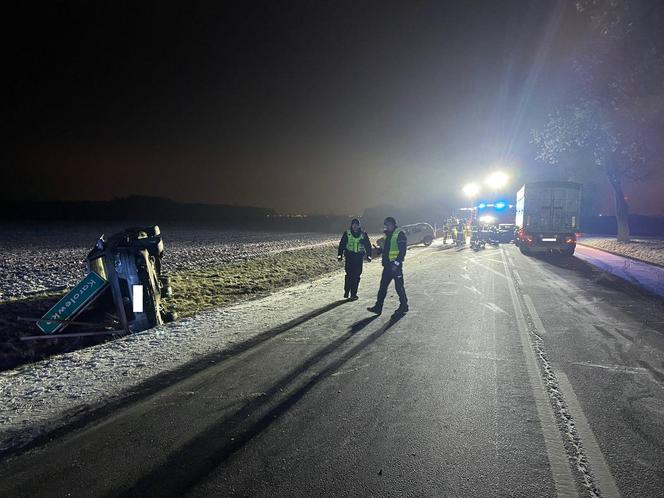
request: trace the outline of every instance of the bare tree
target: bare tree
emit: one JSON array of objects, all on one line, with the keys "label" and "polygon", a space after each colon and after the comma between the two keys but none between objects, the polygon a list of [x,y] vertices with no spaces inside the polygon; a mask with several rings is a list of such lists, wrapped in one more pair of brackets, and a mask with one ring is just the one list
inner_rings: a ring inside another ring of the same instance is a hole
[{"label": "bare tree", "polygon": [[654,151],[662,128],[662,110],[664,106],[664,41],[660,32],[661,22],[664,18],[664,1],[615,0],[579,0],[576,5],[579,11],[590,18],[594,30],[587,44],[582,47],[572,63],[578,83],[575,92],[561,108],[550,114],[546,123],[532,133],[532,141],[538,148],[538,159],[555,165],[575,152],[589,153],[593,160],[588,165],[605,175],[613,188],[619,241],[629,241],[629,208],[623,192],[624,180],[641,180],[645,178],[656,155]]}]

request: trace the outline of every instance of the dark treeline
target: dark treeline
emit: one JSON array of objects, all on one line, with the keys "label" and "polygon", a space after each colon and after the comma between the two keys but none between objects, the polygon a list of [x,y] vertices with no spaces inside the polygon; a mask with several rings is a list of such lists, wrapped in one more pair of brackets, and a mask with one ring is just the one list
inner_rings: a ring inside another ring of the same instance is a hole
[{"label": "dark treeline", "polygon": [[[0,201],[0,220],[14,222],[94,222],[125,221],[131,224],[146,224],[179,223],[223,227],[239,227],[251,229],[302,232],[339,232],[349,226],[352,215],[280,215],[271,209],[254,207],[215,204],[181,203],[167,199],[143,196],[132,196],[108,201]],[[400,225],[425,222],[440,226],[452,210],[444,206],[424,204],[410,207],[383,206],[368,208],[360,215],[364,228],[373,233],[381,231],[384,217],[393,215]],[[634,235],[649,236],[664,236],[664,219],[639,215],[630,215],[630,227]],[[580,223],[582,231],[588,233],[615,235],[617,230],[616,218],[612,216],[593,216],[585,212]]]},{"label": "dark treeline", "polygon": [[[664,218],[630,214],[629,219],[630,232],[634,236],[664,236]],[[615,216],[582,216],[580,225],[581,231],[590,234],[613,235],[617,235],[617,221]]]},{"label": "dark treeline", "polygon": [[341,230],[348,225],[350,218],[346,216],[331,215],[309,216],[293,216],[279,215],[272,209],[247,206],[238,206],[218,204],[183,203],[162,198],[143,196],[132,196],[105,201],[0,201],[0,220],[11,222],[86,222],[84,223],[114,221],[145,225],[167,223],[181,223],[220,227],[240,227],[254,229],[267,229],[283,231],[308,231],[325,232]]},{"label": "dark treeline", "polygon": [[132,196],[124,198],[117,198],[107,201],[0,201],[0,219],[11,221],[115,221],[143,219],[160,219],[168,221],[235,222],[259,221],[275,214],[273,210],[261,208],[225,205],[212,205],[189,203],[179,203],[168,199],[143,196]]},{"label": "dark treeline", "polygon": [[[223,227],[237,227],[283,231],[337,232],[346,229],[354,215],[284,215],[276,213],[273,209],[253,207],[216,204],[182,203],[162,198],[143,196],[132,196],[105,201],[0,201],[0,220],[15,222],[92,222],[125,221],[132,224],[138,223],[147,225],[171,222]],[[395,216],[401,224],[424,222],[437,223],[435,207],[403,208],[385,206],[367,209],[360,215],[365,229],[374,232],[382,230],[384,216]]]}]

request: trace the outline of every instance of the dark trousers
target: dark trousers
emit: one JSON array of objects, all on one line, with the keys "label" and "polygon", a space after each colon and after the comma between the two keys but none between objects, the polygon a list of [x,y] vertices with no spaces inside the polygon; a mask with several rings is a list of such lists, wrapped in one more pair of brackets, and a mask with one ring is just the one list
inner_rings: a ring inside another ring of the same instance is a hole
[{"label": "dark trousers", "polygon": [[345,251],[345,273],[346,271],[344,291],[352,296],[356,296],[363,268],[363,259],[364,253],[356,253],[348,251]]},{"label": "dark trousers", "polygon": [[391,281],[394,280],[396,291],[400,302],[400,306],[405,307],[408,302],[405,289],[403,275],[403,270],[402,266],[399,266],[397,271],[393,271],[393,267],[391,264],[387,266],[384,266],[381,278],[379,291],[377,297],[376,306],[381,309],[382,309],[387,292],[388,287]]}]

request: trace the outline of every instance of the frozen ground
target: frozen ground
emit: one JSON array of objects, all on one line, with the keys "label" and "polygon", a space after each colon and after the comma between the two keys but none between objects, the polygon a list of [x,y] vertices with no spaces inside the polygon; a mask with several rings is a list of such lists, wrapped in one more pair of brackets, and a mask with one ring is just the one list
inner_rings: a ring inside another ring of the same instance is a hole
[{"label": "frozen ground", "polygon": [[[85,274],[85,258],[101,233],[111,233],[119,231],[130,224],[89,225],[81,224],[51,224],[37,225],[1,224],[0,229],[0,301],[23,297],[40,292],[60,290],[74,286]],[[210,264],[229,263],[267,254],[338,241],[338,235],[314,233],[286,233],[196,228],[161,225],[166,254],[164,264],[166,271],[178,271]]]},{"label": "frozen ground", "polygon": [[[145,381],[161,373],[170,371],[209,354],[218,352],[332,304],[343,288],[343,273],[341,270],[310,282],[283,289],[263,298],[202,312],[194,316],[140,333],[131,335],[84,349],[51,357],[45,360],[0,372],[0,452],[25,445],[33,439],[75,419],[82,413],[107,404],[129,393]],[[382,269],[380,263],[367,264],[362,278],[377,283]],[[411,260],[422,254],[418,248],[412,248],[410,254]]]},{"label": "frozen ground", "polygon": [[580,243],[594,247],[620,255],[637,259],[657,265],[664,266],[664,240],[660,239],[644,238],[634,238],[630,243],[617,242],[615,238],[591,236],[583,237],[579,240]]},{"label": "frozen ground", "polygon": [[[75,352],[59,355],[43,361],[0,373],[0,451],[22,446],[34,438],[71,420],[79,413],[105,404],[159,373],[174,369],[207,354],[218,351],[330,304],[330,297],[338,294],[337,290],[343,288],[342,273],[338,272],[312,282],[291,287],[261,299],[201,313],[194,317]],[[376,279],[381,265],[373,265],[366,273],[373,272]],[[291,305],[297,301],[297,308]]]}]

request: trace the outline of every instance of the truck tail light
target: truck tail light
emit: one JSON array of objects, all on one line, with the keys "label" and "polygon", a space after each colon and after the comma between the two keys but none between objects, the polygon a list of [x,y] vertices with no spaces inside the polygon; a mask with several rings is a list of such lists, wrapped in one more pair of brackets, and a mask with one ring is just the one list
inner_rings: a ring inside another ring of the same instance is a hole
[{"label": "truck tail light", "polygon": [[531,245],[533,243],[533,239],[534,240],[532,235],[525,235],[524,234],[523,239],[527,244]]},{"label": "truck tail light", "polygon": [[573,244],[576,242],[576,238],[573,236],[566,236],[565,239],[565,243],[568,244]]}]

